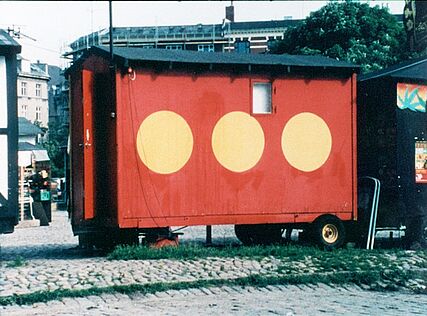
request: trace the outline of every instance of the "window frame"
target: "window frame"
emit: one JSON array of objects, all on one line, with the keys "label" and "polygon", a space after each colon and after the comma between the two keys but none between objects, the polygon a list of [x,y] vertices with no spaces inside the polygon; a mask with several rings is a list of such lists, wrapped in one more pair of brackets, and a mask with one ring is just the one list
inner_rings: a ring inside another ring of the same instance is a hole
[{"label": "window frame", "polygon": [[35,109],[35,120],[36,122],[40,122],[42,121],[41,118],[41,106],[36,106]]},{"label": "window frame", "polygon": [[[246,38],[242,39],[244,40],[236,40],[233,45],[234,49],[234,50],[236,53],[249,54],[251,53],[251,42]],[[245,49],[242,49],[243,48]]]},{"label": "window frame", "polygon": [[168,50],[183,50],[183,45],[181,44],[169,44],[165,46],[165,49]]},{"label": "window frame", "polygon": [[41,97],[42,85],[40,83],[36,83],[35,86],[35,96],[37,97]]},{"label": "window frame", "polygon": [[21,116],[26,118],[28,114],[28,105],[26,104],[22,104],[21,107]]},{"label": "window frame", "polygon": [[[214,52],[215,50],[214,44],[210,43],[211,44],[198,44],[198,46],[197,46],[199,53],[200,51],[205,52]],[[206,50],[204,49],[207,48]]]},{"label": "window frame", "polygon": [[[256,116],[256,115],[265,116],[272,115],[276,113],[276,110],[273,104],[274,85],[272,80],[267,80],[257,79],[255,80],[251,80],[250,87],[250,111],[251,115]],[[258,84],[264,84],[262,85],[269,84],[270,86],[270,112],[255,112],[254,109],[254,86]]]},{"label": "window frame", "polygon": [[21,81],[21,96],[27,96],[28,94],[28,85],[26,81]]}]

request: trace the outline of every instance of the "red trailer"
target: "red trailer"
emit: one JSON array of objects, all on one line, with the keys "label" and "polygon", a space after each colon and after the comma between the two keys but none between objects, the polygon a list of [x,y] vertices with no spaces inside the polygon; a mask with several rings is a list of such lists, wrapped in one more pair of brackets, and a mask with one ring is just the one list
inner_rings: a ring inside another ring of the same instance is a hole
[{"label": "red trailer", "polygon": [[343,245],[347,231],[357,218],[356,115],[356,66],[327,58],[314,56],[260,55],[228,53],[211,53],[116,47],[111,62],[107,48],[92,47],[68,70],[71,92],[71,213],[73,229],[83,243],[99,239],[111,241],[144,233],[160,232],[171,226],[235,224],[237,236],[245,243],[278,241],[284,228],[304,228],[322,245],[333,248]]}]

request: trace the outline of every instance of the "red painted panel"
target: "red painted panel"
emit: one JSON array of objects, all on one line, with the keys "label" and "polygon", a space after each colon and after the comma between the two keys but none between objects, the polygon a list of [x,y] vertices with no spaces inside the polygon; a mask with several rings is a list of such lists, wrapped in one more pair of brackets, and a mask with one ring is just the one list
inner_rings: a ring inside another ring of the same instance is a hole
[{"label": "red painted panel", "polygon": [[70,108],[71,112],[70,113],[71,118],[70,121],[70,136],[72,145],[70,149],[70,159],[71,167],[70,171],[71,175],[70,184],[71,184],[70,197],[72,213],[72,225],[74,227],[80,224],[84,216],[83,212],[84,206],[84,181],[83,177],[84,171],[83,148],[77,144],[82,143],[83,135],[83,113],[82,98],[83,100],[82,91],[82,78],[80,72],[71,73],[70,100],[71,105]]},{"label": "red painted panel", "polygon": [[95,213],[94,208],[94,163],[93,136],[94,132],[93,127],[93,106],[94,98],[93,100],[94,86],[94,75],[92,71],[84,69],[82,72],[83,80],[83,142],[84,154],[83,152],[84,160],[84,219],[89,219],[93,218]]},{"label": "red painted panel", "polygon": [[[71,132],[71,201],[73,232],[78,233],[93,229],[96,223],[90,220],[96,217],[102,221],[105,226],[113,227],[117,226],[117,185],[116,176],[117,172],[116,159],[116,135],[115,120],[113,114],[115,110],[115,103],[111,89],[110,72],[108,61],[98,56],[91,56],[84,61],[79,71],[71,73],[70,90],[71,104],[70,108],[71,122],[70,128]],[[87,139],[86,129],[89,129],[89,143]]]},{"label": "red painted panel", "polygon": [[[306,223],[311,222],[316,218],[324,214],[325,213],[302,213],[300,214],[285,214],[275,215],[269,214],[251,215],[249,220],[242,215],[227,215],[228,223],[232,224],[239,223]],[[209,223],[209,225],[220,225],[224,223],[224,216],[220,215],[205,215],[202,217],[174,217],[169,220],[173,222],[173,226],[182,226],[203,225],[200,223]],[[122,227],[155,227],[160,223],[154,218],[144,218],[142,219],[122,219]],[[330,213],[339,216],[341,220],[350,220],[353,218],[351,213],[340,212],[339,214],[335,213]]]},{"label": "red painted panel", "polygon": [[[310,221],[322,213],[332,213],[343,219],[349,219],[356,208],[355,199],[355,130],[351,79],[308,79],[290,78],[276,79],[273,83],[273,114],[253,116],[263,129],[265,140],[264,151],[259,161],[252,169],[239,173],[228,170],[218,163],[212,149],[212,132],[219,119],[229,112],[238,111],[251,114],[251,80],[269,80],[264,77],[230,77],[221,75],[206,75],[194,76],[182,74],[163,74],[137,72],[135,76],[117,77],[117,94],[118,210],[119,226],[130,227],[138,220],[138,227],[169,226],[179,225],[184,221],[196,225],[246,223],[269,222],[299,222],[297,214],[305,214],[303,219]],[[191,129],[193,137],[193,150],[187,163],[179,171],[169,174],[156,173],[149,169],[141,160],[136,149],[137,134],[141,123],[150,115],[161,110],[173,111],[185,119]],[[293,168],[285,159],[281,146],[281,137],[284,126],[293,116],[304,112],[310,112],[322,118],[329,127],[332,137],[332,147],[330,155],[322,167],[309,173]]]},{"label": "red painted panel", "polygon": [[352,219],[357,221],[358,217],[358,191],[357,186],[358,188],[357,177],[358,174],[357,169],[357,148],[356,150],[357,142],[357,75],[353,73],[352,78],[352,99],[351,103],[352,109],[352,133],[353,137],[352,142],[352,147],[354,148],[353,153],[353,177],[352,181],[353,189],[353,213]]}]

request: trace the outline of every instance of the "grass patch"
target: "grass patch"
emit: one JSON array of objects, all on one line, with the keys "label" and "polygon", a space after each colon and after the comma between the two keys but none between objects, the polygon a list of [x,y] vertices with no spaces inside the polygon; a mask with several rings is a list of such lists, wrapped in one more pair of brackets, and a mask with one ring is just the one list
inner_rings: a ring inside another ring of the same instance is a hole
[{"label": "grass patch", "polygon": [[10,261],[6,264],[6,267],[10,268],[14,268],[19,267],[26,265],[26,261],[20,256],[17,256],[14,260]]},{"label": "grass patch", "polygon": [[97,287],[81,290],[74,290],[62,289],[51,291],[41,291],[28,294],[15,295],[4,297],[0,297],[0,306],[13,305],[28,305],[41,302],[47,302],[53,300],[59,300],[63,298],[74,298],[113,293],[131,294],[136,292],[144,294],[167,291],[168,290],[181,290],[193,288],[227,286],[249,286],[264,287],[268,285],[313,284],[319,283],[341,285],[348,284],[369,285],[372,289],[393,290],[393,286],[380,288],[376,288],[375,283],[383,280],[387,280],[391,277],[394,281],[398,278],[403,284],[407,277],[405,274],[391,275],[387,276],[381,273],[370,271],[368,272],[349,272],[333,273],[310,275],[269,276],[255,275],[233,279],[224,279],[202,280],[187,282],[163,282],[147,284],[138,284],[103,287]]},{"label": "grass patch", "polygon": [[400,249],[391,249],[387,250],[381,249],[369,250],[352,248],[346,249],[339,249],[332,251],[325,251],[315,247],[284,245],[260,246],[242,246],[234,247],[230,246],[222,247],[208,247],[189,245],[183,245],[179,247],[167,247],[159,249],[152,248],[145,246],[119,246],[106,256],[110,260],[146,260],[150,259],[193,260],[202,259],[211,257],[222,258],[234,258],[238,257],[242,258],[257,259],[268,257],[273,257],[287,261],[297,262],[298,261],[307,261],[326,271],[335,271],[352,270],[356,269],[365,270],[371,269],[373,266],[381,268],[395,268],[399,263],[400,259],[408,259],[415,254],[423,260],[416,261],[415,266],[422,268],[427,267],[427,251],[408,252]]},{"label": "grass patch", "polygon": [[[381,275],[385,278],[391,275],[398,276],[398,280],[405,280],[405,276],[408,272],[405,263],[411,260],[411,267],[425,268],[427,260],[427,251],[409,252],[399,249],[382,250],[384,249],[368,250],[351,248],[347,249],[338,249],[334,251],[325,251],[314,247],[292,246],[281,245],[271,246],[237,247],[209,248],[201,246],[186,246],[155,249],[144,246],[120,246],[107,256],[111,260],[132,260],[155,259],[188,260],[196,260],[206,258],[241,258],[257,260],[268,257],[273,257],[280,260],[278,267],[272,272],[289,277],[293,275],[310,274],[315,279],[317,274],[336,274],[340,276],[350,273],[357,273],[353,275],[368,275],[372,273],[376,275]],[[416,262],[411,259],[414,255],[418,256]],[[346,280],[335,280],[340,284]]]},{"label": "grass patch", "polygon": [[287,257],[297,260],[303,259],[307,256],[315,256],[320,254],[324,251],[314,247],[288,246],[279,245],[263,246],[239,246],[235,247],[231,246],[221,247],[208,247],[189,245],[184,245],[177,247],[166,247],[158,249],[152,248],[145,246],[119,246],[106,256],[111,260],[123,260],[160,259],[192,260],[210,257],[229,258],[237,257],[256,258],[272,256],[279,258]]}]

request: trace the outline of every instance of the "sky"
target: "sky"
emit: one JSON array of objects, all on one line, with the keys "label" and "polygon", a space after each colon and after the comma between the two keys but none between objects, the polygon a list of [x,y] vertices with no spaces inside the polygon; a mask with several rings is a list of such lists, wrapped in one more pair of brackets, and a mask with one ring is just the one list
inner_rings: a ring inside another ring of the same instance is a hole
[{"label": "sky", "polygon": [[[67,61],[60,57],[67,49],[68,45],[79,37],[101,29],[109,27],[109,1],[0,1],[0,28],[6,29],[11,28],[19,29],[22,35],[17,41],[22,45],[22,56],[33,62],[39,61],[62,67],[67,66]],[[220,24],[225,16],[225,7],[230,5],[231,1],[113,1],[113,26],[148,26],[206,24]],[[295,19],[301,19],[325,5],[328,1],[233,1],[236,22],[244,21],[281,20],[286,16]],[[404,0],[386,1],[373,0],[369,1],[363,0],[371,5],[387,6],[392,14],[403,14]]]}]

